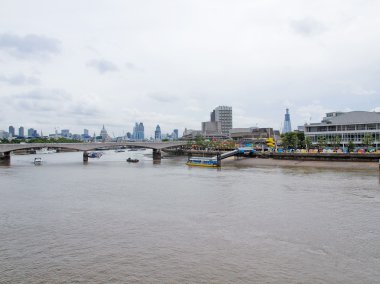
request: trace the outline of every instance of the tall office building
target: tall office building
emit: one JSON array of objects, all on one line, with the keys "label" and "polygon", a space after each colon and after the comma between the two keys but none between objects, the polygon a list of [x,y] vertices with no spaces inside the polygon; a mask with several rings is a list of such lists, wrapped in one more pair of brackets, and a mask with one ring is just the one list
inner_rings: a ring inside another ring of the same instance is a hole
[{"label": "tall office building", "polygon": [[161,130],[159,125],[156,126],[155,135],[155,140],[161,140]]},{"label": "tall office building", "polygon": [[15,128],[13,126],[9,126],[9,132],[8,130],[9,133],[10,138],[11,137],[15,137]]},{"label": "tall office building", "polygon": [[24,137],[25,136],[24,131],[24,127],[20,126],[22,127],[19,127],[18,134],[19,137]]},{"label": "tall office building", "polygon": [[136,122],[134,127],[133,129],[133,133],[132,138],[135,140],[140,140],[140,141],[144,140],[144,126],[142,122],[138,123]]},{"label": "tall office building", "polygon": [[174,129],[173,132],[172,137],[173,135],[173,140],[178,140],[179,136],[178,138],[178,129]]},{"label": "tall office building", "polygon": [[229,130],[232,129],[232,107],[226,106],[219,106],[215,108],[211,114],[211,120],[213,123],[213,118],[215,118],[214,122],[220,122],[220,126],[221,132],[222,134],[229,135]]},{"label": "tall office building", "polygon": [[61,132],[61,136],[65,138],[70,138],[71,137],[71,133],[70,133],[69,129],[62,129]]},{"label": "tall office building", "polygon": [[28,131],[28,137],[34,137],[34,129],[33,128],[29,128]]},{"label": "tall office building", "polygon": [[287,107],[284,121],[283,133],[287,133],[292,131],[290,117],[289,110]]}]

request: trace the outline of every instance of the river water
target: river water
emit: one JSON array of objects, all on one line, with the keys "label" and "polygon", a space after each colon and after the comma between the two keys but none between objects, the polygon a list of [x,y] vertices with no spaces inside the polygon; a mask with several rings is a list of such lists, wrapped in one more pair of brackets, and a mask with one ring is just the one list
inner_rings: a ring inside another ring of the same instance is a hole
[{"label": "river water", "polygon": [[[108,150],[100,159],[90,159],[87,165],[82,164],[82,153],[62,153],[43,155],[44,165],[35,167],[32,163],[34,155],[13,156],[11,167],[0,167],[0,283],[380,283],[380,188],[378,171],[325,170],[310,168],[262,167],[238,167],[231,165],[218,170],[203,168],[188,168],[183,157],[163,159],[161,164],[153,164],[148,151],[117,153]],[[126,164],[126,157],[137,157],[141,161],[136,164]]]}]

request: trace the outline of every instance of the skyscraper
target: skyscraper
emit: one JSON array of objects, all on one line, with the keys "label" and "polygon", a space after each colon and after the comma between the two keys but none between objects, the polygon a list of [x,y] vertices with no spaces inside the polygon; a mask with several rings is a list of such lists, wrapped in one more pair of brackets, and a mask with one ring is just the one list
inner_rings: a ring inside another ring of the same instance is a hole
[{"label": "skyscraper", "polygon": [[287,107],[284,121],[283,133],[287,133],[292,131],[290,117],[289,110]]},{"label": "skyscraper", "polygon": [[211,122],[214,117],[215,117],[215,122],[220,122],[221,133],[227,135],[229,135],[229,130],[232,129],[232,107],[226,106],[217,106],[211,114]]},{"label": "skyscraper", "polygon": [[140,141],[144,140],[144,126],[142,122],[138,123],[136,122],[134,127],[133,129],[133,133],[132,138],[135,140],[140,140]]},{"label": "skyscraper", "polygon": [[24,127],[20,126],[22,127],[19,127],[18,134],[19,137],[24,137],[25,136],[24,131]]},{"label": "skyscraper", "polygon": [[173,132],[172,137],[173,135],[173,140],[177,140],[179,138],[178,135],[178,129],[174,129]]},{"label": "skyscraper", "polygon": [[161,130],[159,125],[156,126],[155,135],[155,140],[161,140]]},{"label": "skyscraper", "polygon": [[13,126],[9,126],[9,135],[10,137],[14,137],[15,135],[15,128]]}]

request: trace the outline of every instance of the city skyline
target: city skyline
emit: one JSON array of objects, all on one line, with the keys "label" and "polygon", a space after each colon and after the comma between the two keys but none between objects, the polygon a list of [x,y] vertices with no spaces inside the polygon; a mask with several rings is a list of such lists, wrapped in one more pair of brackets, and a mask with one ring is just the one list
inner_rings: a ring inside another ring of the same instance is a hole
[{"label": "city skyline", "polygon": [[170,1],[114,1],[107,3],[96,1],[53,3],[37,0],[32,2],[4,0],[0,14],[0,96],[3,107],[0,114],[0,127],[6,130],[9,125],[16,124],[48,132],[58,127],[79,131],[78,124],[93,130],[104,124],[117,136],[132,129],[135,121],[144,121],[147,133],[153,133],[157,122],[164,129],[199,128],[199,122],[208,120],[208,111],[218,105],[231,105],[234,110],[233,125],[237,127],[261,126],[282,129],[284,108],[291,109],[293,127],[312,121],[318,121],[329,111],[380,110],[378,68],[380,43],[378,39],[379,19],[376,12],[380,7],[380,3],[373,1],[345,1],[344,6],[338,1],[319,1],[315,3],[292,1],[281,3],[272,0],[263,2],[245,1],[174,2]]}]

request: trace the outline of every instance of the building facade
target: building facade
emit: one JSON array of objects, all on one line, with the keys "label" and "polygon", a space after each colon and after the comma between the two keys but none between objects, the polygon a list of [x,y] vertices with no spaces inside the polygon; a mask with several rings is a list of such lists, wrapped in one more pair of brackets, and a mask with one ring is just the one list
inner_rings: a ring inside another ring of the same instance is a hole
[{"label": "building facade", "polygon": [[136,121],[134,128],[133,127],[133,132],[132,139],[136,140],[141,141],[145,139],[144,130],[144,126],[142,122],[138,123]]},{"label": "building facade", "polygon": [[215,122],[219,122],[220,124],[221,133],[225,135],[228,135],[230,130],[233,126],[232,119],[232,107],[228,106],[219,106],[215,108],[211,114],[211,122],[213,122],[213,118]]},{"label": "building facade", "polygon": [[18,135],[18,136],[22,138],[25,137],[24,129],[25,128],[21,126],[20,128],[19,126]]},{"label": "building facade", "polygon": [[313,144],[318,144],[318,140],[322,137],[325,139],[327,144],[334,144],[334,141],[339,141],[342,146],[347,145],[351,140],[355,145],[359,146],[363,145],[363,137],[366,135],[370,135],[376,148],[378,148],[380,141],[380,112],[353,111],[351,112],[335,112],[327,113],[326,115],[320,123],[315,123],[305,124],[305,136],[310,137]]},{"label": "building facade", "polygon": [[156,126],[155,135],[155,140],[161,140],[161,130],[159,125]]},{"label": "building facade", "polygon": [[13,126],[9,126],[9,132],[8,130],[9,134],[10,137],[15,137],[16,136],[15,133],[15,128]]}]

